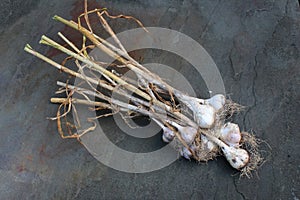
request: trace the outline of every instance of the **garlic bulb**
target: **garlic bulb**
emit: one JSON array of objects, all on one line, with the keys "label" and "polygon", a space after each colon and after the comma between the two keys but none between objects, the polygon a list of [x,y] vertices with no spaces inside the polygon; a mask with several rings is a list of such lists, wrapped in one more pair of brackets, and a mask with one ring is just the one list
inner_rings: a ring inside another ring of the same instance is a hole
[{"label": "garlic bulb", "polygon": [[194,112],[194,117],[198,125],[202,128],[209,128],[214,124],[215,118],[215,110],[212,106],[208,105],[204,105],[198,104],[197,108]]},{"label": "garlic bulb", "polygon": [[182,147],[180,151],[180,155],[189,160],[191,159],[189,158],[193,155],[192,154],[186,147]]},{"label": "garlic bulb", "polygon": [[174,91],[175,94],[181,102],[182,102],[191,110],[192,110],[194,117],[194,119],[198,125],[202,128],[211,128],[214,123],[215,119],[215,115],[216,111],[214,107],[209,104],[205,104],[205,100],[193,97],[188,96]]},{"label": "garlic bulb", "polygon": [[174,139],[175,135],[174,131],[167,127],[162,124],[161,122],[154,118],[151,118],[162,128],[163,132],[162,138],[164,142],[168,143],[172,141]]},{"label": "garlic bulb", "polygon": [[249,155],[247,151],[243,149],[231,147],[229,146],[225,146],[227,147],[221,148],[226,158],[230,164],[230,165],[236,169],[240,169],[242,168],[248,163],[249,159]]},{"label": "garlic bulb", "polygon": [[208,140],[206,136],[202,135],[201,136],[201,144],[203,149],[206,149],[210,152],[217,150],[217,148],[218,148],[216,144],[211,141]]},{"label": "garlic bulb", "polygon": [[162,137],[163,141],[167,143],[171,142],[174,138],[175,136],[174,131],[168,128],[169,127],[164,127],[163,129],[163,133]]},{"label": "garlic bulb", "polygon": [[191,144],[194,140],[196,136],[197,132],[197,129],[196,129],[192,127],[185,127],[178,124],[172,121],[168,121],[168,123],[169,123],[173,126],[177,128],[179,133],[180,133],[182,138],[187,144]]},{"label": "garlic bulb", "polygon": [[232,167],[236,169],[240,169],[244,167],[249,161],[249,155],[247,151],[243,149],[237,148],[230,146],[229,146],[217,138],[213,136],[209,135],[206,135],[207,138],[217,144],[221,149],[228,162],[229,162]]},{"label": "garlic bulb", "polygon": [[233,123],[226,123],[220,130],[220,137],[224,142],[230,146],[237,147],[239,147],[239,143],[241,139],[241,135],[240,130],[238,125]]},{"label": "garlic bulb", "polygon": [[209,104],[210,105],[217,111],[219,111],[225,104],[225,100],[226,100],[224,95],[220,94],[217,94],[206,100],[204,100],[205,102],[205,104]]},{"label": "garlic bulb", "polygon": [[191,127],[184,127],[182,128],[184,129],[180,130],[180,134],[181,134],[183,140],[188,144],[189,144],[193,142],[197,133],[197,130]]}]

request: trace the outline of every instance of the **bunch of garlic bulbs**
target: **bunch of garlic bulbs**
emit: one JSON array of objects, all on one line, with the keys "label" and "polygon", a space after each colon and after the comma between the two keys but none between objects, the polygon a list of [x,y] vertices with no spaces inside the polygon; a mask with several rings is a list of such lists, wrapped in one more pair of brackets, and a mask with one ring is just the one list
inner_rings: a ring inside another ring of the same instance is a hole
[{"label": "bunch of garlic bulbs", "polygon": [[[30,45],[26,45],[25,51],[41,59],[62,71],[79,79],[86,84],[86,87],[74,86],[68,83],[57,83],[61,88],[59,93],[66,92],[67,98],[52,98],[51,103],[60,103],[56,118],[59,132],[63,138],[75,138],[79,139],[84,134],[93,130],[93,128],[85,130],[80,134],[69,131],[66,136],[62,130],[61,118],[69,114],[71,109],[74,108],[73,104],[82,104],[90,106],[94,106],[100,109],[110,109],[114,114],[120,112],[125,115],[129,113],[140,114],[148,116],[155,121],[162,130],[162,141],[169,143],[176,140],[179,148],[179,152],[184,158],[189,159],[193,158],[199,161],[205,161],[213,158],[221,151],[233,168],[243,171],[255,170],[261,158],[257,151],[257,143],[253,136],[241,133],[237,124],[231,123],[225,123],[224,115],[230,110],[230,116],[234,107],[226,99],[224,95],[220,94],[215,95],[208,99],[201,99],[187,95],[181,91],[174,88],[161,79],[158,75],[150,71],[130,56],[105,19],[106,16],[114,19],[119,17],[132,18],[124,15],[114,16],[109,15],[106,10],[100,9],[96,9],[91,11],[87,11],[78,17],[78,23],[55,16],[54,19],[80,32],[84,38],[84,42],[87,38],[94,45],[89,45],[88,48],[98,48],[111,57],[118,61],[119,64],[114,64],[118,69],[125,68],[134,72],[138,80],[133,80],[127,77],[125,79],[122,72],[109,69],[105,67],[105,62],[95,59],[88,55],[87,47],[84,43],[81,50],[78,48],[61,33],[57,33],[61,38],[69,47],[69,48],[54,41],[46,36],[42,36],[40,43],[53,47],[68,55],[68,59],[72,57],[79,71],[74,71],[63,64],[59,64],[34,50]],[[89,23],[88,19],[90,14],[96,14],[99,18],[102,26],[112,37],[117,45],[110,43],[93,32],[90,26],[84,28],[79,21],[84,15],[84,19],[88,25]],[[107,95],[97,88],[112,92],[122,97],[122,98]],[[68,131],[72,124],[68,122],[66,124]],[[75,93],[79,95],[80,99],[72,97]],[[167,98],[162,98],[163,93],[169,95]],[[91,100],[96,97],[102,101]],[[64,113],[61,114],[61,108],[64,108]],[[141,23],[135,19],[139,24]]]},{"label": "bunch of garlic bulbs", "polygon": [[[219,111],[224,108],[225,102],[225,96],[220,94],[212,96],[212,97],[206,100],[175,93],[180,101],[184,103],[187,107],[193,111],[195,120],[200,128],[204,132],[200,132],[201,136],[201,145],[195,145],[195,139],[198,131],[195,127],[189,126],[183,126],[173,121],[167,121],[161,122],[155,119],[158,125],[162,128],[163,132],[162,137],[163,141],[169,143],[175,138],[175,130],[180,134],[181,138],[187,145],[180,148],[180,155],[187,159],[191,159],[195,154],[195,152],[203,151],[216,152],[220,148],[226,158],[234,169],[242,169],[249,161],[249,156],[247,151],[240,148],[241,133],[238,125],[230,122],[218,127],[214,126],[220,124],[216,122],[218,119],[216,115]],[[170,129],[169,127],[164,125],[165,122],[174,127],[174,129]],[[214,131],[205,131],[205,129],[210,129]]]}]

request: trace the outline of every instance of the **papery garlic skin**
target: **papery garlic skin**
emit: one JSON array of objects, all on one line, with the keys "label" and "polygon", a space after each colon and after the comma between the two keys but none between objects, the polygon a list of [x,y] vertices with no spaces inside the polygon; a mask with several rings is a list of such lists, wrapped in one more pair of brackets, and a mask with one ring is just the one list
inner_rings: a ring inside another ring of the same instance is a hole
[{"label": "papery garlic skin", "polygon": [[210,105],[217,111],[218,111],[222,108],[224,107],[226,100],[225,96],[221,94],[216,94],[218,95],[215,95],[208,99],[204,100],[205,104],[209,104]]},{"label": "papery garlic skin", "polygon": [[182,147],[180,151],[180,155],[185,158],[189,160],[190,160],[190,159],[192,155],[192,154],[186,147]]},{"label": "papery garlic skin", "polygon": [[220,130],[220,136],[221,140],[222,140],[227,144],[234,147],[239,147],[239,144],[241,139],[241,135],[240,130],[238,125],[233,123],[226,123]]}]

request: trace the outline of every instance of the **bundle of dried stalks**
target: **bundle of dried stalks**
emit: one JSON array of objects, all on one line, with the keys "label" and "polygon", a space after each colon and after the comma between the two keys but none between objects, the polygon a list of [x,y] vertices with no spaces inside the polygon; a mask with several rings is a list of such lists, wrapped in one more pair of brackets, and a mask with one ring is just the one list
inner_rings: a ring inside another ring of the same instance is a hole
[{"label": "bundle of dried stalks", "polygon": [[[115,16],[110,15],[106,9],[87,10],[87,3],[85,0],[85,12],[78,17],[78,22],[70,21],[54,15],[54,19],[80,32],[84,40],[88,39],[93,45],[83,44],[82,48],[77,47],[61,33],[57,34],[67,43],[70,48],[65,47],[45,36],[41,38],[40,43],[53,47],[68,55],[68,59],[73,59],[79,70],[75,71],[66,66],[66,62],[60,64],[37,52],[30,46],[26,44],[25,51],[45,61],[63,72],[80,79],[85,83],[84,87],[77,86],[57,81],[57,85],[61,87],[58,93],[66,92],[66,98],[51,98],[51,102],[60,104],[56,117],[52,119],[57,121],[58,130],[62,138],[77,138],[79,141],[81,136],[94,130],[96,126],[95,120],[108,114],[99,116],[95,119],[87,119],[95,125],[81,132],[75,131],[77,127],[66,119],[73,109],[75,124],[80,127],[80,122],[76,112],[76,103],[94,107],[96,110],[103,109],[112,110],[111,114],[120,113],[124,116],[134,113],[148,116],[156,122],[163,130],[162,138],[165,142],[176,141],[176,147],[182,156],[188,159],[192,158],[198,161],[206,161],[214,158],[221,152],[235,169],[241,170],[241,174],[247,176],[263,162],[258,149],[258,143],[254,136],[249,134],[240,132],[238,125],[231,123],[225,123],[226,118],[242,108],[238,105],[227,99],[222,95],[216,95],[206,100],[189,96],[168,84],[157,75],[146,68],[130,56],[110,26],[106,19],[109,18],[113,19],[122,18],[134,20],[139,26],[143,27],[140,21],[130,16],[121,15]],[[134,72],[138,80],[131,79],[106,67],[106,63],[89,56],[88,51],[94,48],[98,48],[117,61],[114,65],[114,69],[125,68]],[[90,15],[96,15],[104,29],[113,39],[116,45],[110,43],[94,33],[89,20]],[[116,93],[121,98],[113,97],[103,90]],[[83,17],[87,25],[86,28],[80,24]],[[83,98],[75,98],[74,93],[82,97]],[[63,118],[65,122],[61,123]]]}]

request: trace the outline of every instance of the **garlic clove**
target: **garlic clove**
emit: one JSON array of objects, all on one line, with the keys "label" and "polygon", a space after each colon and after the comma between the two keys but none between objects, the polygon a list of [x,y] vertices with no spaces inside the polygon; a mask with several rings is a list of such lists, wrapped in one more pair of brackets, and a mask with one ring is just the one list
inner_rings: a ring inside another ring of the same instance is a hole
[{"label": "garlic clove", "polygon": [[219,111],[225,104],[226,99],[224,95],[220,94],[217,94],[206,100],[205,99],[205,103],[210,105],[217,111]]},{"label": "garlic clove", "polygon": [[241,135],[240,130],[238,125],[233,123],[226,123],[220,130],[220,138],[227,144],[231,146],[238,147],[241,139]]}]

